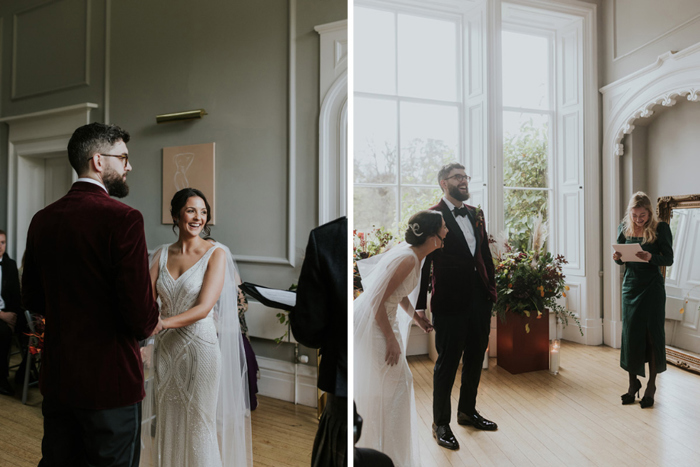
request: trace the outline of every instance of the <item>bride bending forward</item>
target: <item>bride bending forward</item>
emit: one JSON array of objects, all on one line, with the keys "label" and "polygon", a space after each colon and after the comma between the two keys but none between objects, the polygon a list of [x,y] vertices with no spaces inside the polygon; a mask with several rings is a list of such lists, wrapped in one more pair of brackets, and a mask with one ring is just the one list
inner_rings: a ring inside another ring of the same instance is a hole
[{"label": "bride bending forward", "polygon": [[[379,261],[362,281],[364,292],[354,301],[354,395],[358,412],[364,419],[362,436],[357,446],[376,449],[388,455],[397,467],[419,466],[420,462],[418,448],[417,419],[412,376],[405,354],[411,318],[426,332],[433,330],[430,323],[416,313],[408,297],[419,283],[421,261],[431,252],[442,247],[447,230],[440,211],[420,211],[410,218],[406,232],[406,243],[402,243],[381,255]],[[397,314],[398,304],[407,312]]]},{"label": "bride bending forward", "polygon": [[[141,434],[143,450],[141,465],[164,467],[235,467],[252,465],[252,447],[246,362],[237,311],[237,285],[240,281],[229,250],[219,243],[213,245],[199,236],[202,231],[209,232],[207,225],[211,217],[209,204],[202,192],[192,188],[186,188],[177,192],[170,203],[174,226],[179,230],[177,243],[160,247],[151,259],[151,277],[163,320],[164,329],[144,351],[146,370],[146,398],[143,404],[143,418]],[[150,369],[149,354],[153,365]]]}]

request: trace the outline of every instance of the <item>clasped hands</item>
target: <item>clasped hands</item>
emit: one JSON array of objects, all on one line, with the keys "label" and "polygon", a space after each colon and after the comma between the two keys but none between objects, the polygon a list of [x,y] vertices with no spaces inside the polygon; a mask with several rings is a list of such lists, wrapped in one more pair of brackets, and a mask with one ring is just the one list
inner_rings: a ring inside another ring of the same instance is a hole
[{"label": "clasped hands", "polygon": [[416,311],[413,316],[413,319],[416,323],[425,333],[430,333],[433,329],[433,327],[429,320],[426,317],[424,311]]}]

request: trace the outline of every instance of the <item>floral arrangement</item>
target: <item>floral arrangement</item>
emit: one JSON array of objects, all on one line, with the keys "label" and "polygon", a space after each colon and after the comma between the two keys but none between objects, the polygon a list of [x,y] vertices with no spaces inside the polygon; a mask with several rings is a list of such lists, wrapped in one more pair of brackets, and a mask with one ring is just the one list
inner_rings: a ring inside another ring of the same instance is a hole
[{"label": "floral arrangement", "polygon": [[382,227],[374,229],[368,233],[359,232],[353,229],[353,276],[354,298],[357,298],[362,292],[362,288],[361,279],[357,265],[357,261],[365,259],[382,253],[394,244],[394,235]]},{"label": "floral arrangement", "polygon": [[43,348],[44,342],[45,318],[36,316],[34,322],[34,333],[26,333],[30,338],[33,337],[34,339],[30,339],[30,343],[29,348],[30,353],[35,356],[40,354]]},{"label": "floral arrangement", "polygon": [[[565,297],[569,288],[565,283],[562,267],[568,261],[561,255],[554,255],[543,250],[546,233],[540,216],[535,223],[531,240],[531,249],[527,251],[520,251],[511,246],[505,235],[489,239],[495,268],[495,277],[498,299],[494,307],[494,311],[504,323],[508,312],[529,317],[535,314],[539,319],[544,309],[549,309],[565,327],[571,319],[577,324],[582,335],[580,322],[574,314],[559,303],[558,299]],[[526,325],[526,332],[529,332],[529,325]]]},{"label": "floral arrangement", "polygon": [[[274,339],[277,344],[284,342],[285,338],[287,338],[289,334],[289,324],[290,326],[289,312],[285,310],[282,310],[276,314],[276,317],[282,325],[286,326],[287,330],[283,335],[279,337]],[[293,284],[286,290],[291,291],[297,291],[297,284]]]}]

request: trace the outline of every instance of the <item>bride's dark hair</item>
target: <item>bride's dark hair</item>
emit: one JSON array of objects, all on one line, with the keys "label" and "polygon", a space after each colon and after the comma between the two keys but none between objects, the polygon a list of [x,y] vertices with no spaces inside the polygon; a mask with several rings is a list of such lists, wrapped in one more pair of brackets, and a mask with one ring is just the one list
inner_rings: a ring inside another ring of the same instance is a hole
[{"label": "bride's dark hair", "polygon": [[428,210],[422,211],[415,214],[409,219],[407,228],[405,234],[405,239],[407,243],[413,246],[418,246],[424,244],[428,237],[438,233],[442,227],[443,219],[442,214],[438,211],[433,211]]},{"label": "bride's dark hair", "polygon": [[193,188],[184,188],[176,193],[171,200],[171,215],[173,219],[173,225],[172,230],[176,233],[175,229],[177,225],[181,209],[186,205],[187,201],[190,197],[199,197],[204,201],[207,212],[207,218],[203,230],[205,236],[210,236],[210,227],[208,224],[211,219],[211,208],[204,194],[200,190]]}]

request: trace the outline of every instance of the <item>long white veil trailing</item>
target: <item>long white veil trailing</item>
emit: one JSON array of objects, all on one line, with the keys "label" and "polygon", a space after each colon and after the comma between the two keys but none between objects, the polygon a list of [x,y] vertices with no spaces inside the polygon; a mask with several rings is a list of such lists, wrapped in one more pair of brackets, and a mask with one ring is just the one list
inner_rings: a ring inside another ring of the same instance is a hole
[{"label": "long white veil trailing", "polygon": [[[381,438],[383,417],[381,394],[385,385],[406,384],[411,385],[407,389],[411,394],[411,402],[412,422],[416,421],[415,405],[412,390],[412,382],[408,380],[387,381],[387,364],[378,369],[373,363],[375,355],[383,355],[386,350],[386,340],[376,338],[375,326],[375,317],[390,281],[400,264],[408,257],[413,257],[417,264],[417,259],[407,243],[401,243],[386,252],[358,265],[362,278],[363,292],[354,302],[354,396],[358,413],[368,421],[358,445],[382,448],[383,439],[365,439],[365,436]],[[405,359],[409,332],[412,320],[413,309],[407,314],[400,305],[396,312],[401,340],[402,354],[398,364],[405,364]],[[417,287],[409,296],[414,308],[418,289]],[[374,425],[368,426],[371,419]],[[406,440],[409,447],[412,441]],[[420,269],[420,264],[415,265]]]},{"label": "long white veil trailing", "polygon": [[[221,353],[221,369],[217,405],[217,434],[223,467],[253,466],[251,418],[246,359],[237,308],[238,286],[241,280],[230,250],[224,245],[216,241],[215,245],[226,251],[226,275],[221,295],[213,310]],[[146,396],[142,404],[141,455],[141,465],[150,465],[156,467],[168,467],[160,464],[158,457],[155,425],[158,421],[155,403],[155,395],[158,389],[155,385],[155,365],[157,353],[157,339],[149,338],[142,350],[144,357],[144,369]],[[159,257],[161,249],[169,246],[164,245],[156,249],[150,260],[149,269]]]}]

